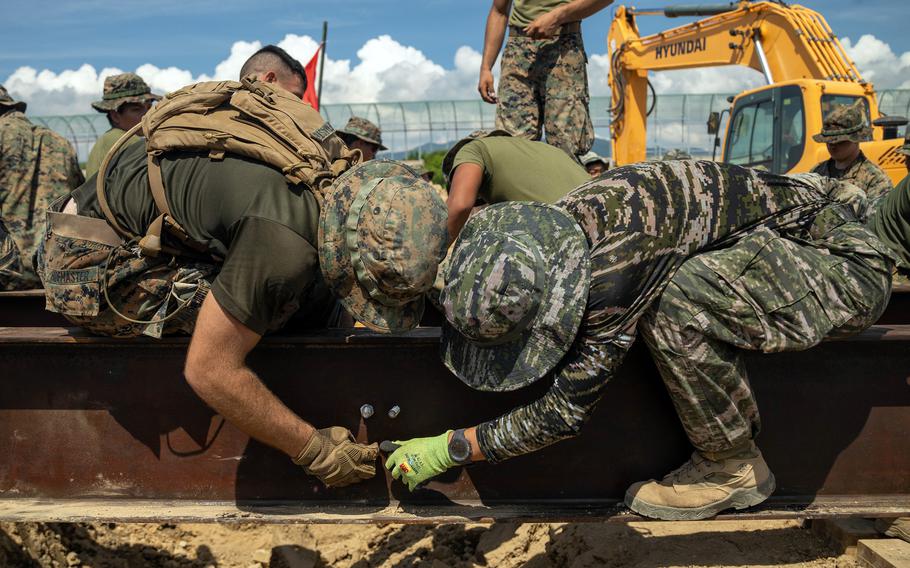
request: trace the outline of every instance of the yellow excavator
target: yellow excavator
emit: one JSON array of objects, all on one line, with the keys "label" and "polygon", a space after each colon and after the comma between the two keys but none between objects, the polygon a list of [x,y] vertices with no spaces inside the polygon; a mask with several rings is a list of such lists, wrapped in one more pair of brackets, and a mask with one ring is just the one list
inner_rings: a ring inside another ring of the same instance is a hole
[{"label": "yellow excavator", "polygon": [[[649,10],[620,6],[616,9],[607,40],[611,61],[609,76],[612,97],[611,124],[612,157],[617,166],[646,160],[646,120],[649,113],[648,90],[655,97],[648,78],[648,72],[731,65],[747,66],[762,73],[768,84],[732,97],[720,161],[781,173],[809,171],[815,164],[830,157],[824,144],[812,141],[812,135],[821,130],[823,118],[833,107],[863,99],[868,123],[873,125],[873,140],[860,145],[868,159],[882,167],[895,183],[907,174],[904,157],[895,151],[901,145],[897,129],[908,122],[902,117],[881,116],[872,84],[865,81],[821,14],[804,7],[775,1],[743,2],[728,4],[671,7]],[[641,38],[635,21],[638,15],[691,16],[707,18]],[[708,133],[715,135],[714,147],[722,146],[717,133],[723,117],[714,112],[708,121]]]}]

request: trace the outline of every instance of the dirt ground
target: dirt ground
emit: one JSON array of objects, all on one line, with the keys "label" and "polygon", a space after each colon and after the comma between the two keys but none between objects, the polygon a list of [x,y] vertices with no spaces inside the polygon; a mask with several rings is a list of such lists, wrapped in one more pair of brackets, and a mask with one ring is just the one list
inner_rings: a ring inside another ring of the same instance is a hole
[{"label": "dirt ground", "polygon": [[157,568],[314,568],[324,566],[360,568],[380,566],[441,568],[487,566],[508,567],[614,567],[787,566],[805,568],[854,567],[852,558],[837,555],[810,531],[791,521],[710,521],[704,522],[651,523],[443,525],[360,525],[78,524],[0,523],[0,567],[125,567],[147,566]]}]

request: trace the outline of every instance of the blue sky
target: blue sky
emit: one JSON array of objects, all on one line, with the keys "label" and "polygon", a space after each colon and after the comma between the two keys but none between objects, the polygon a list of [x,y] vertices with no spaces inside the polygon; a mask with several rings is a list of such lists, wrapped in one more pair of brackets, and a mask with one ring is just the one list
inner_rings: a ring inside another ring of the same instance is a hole
[{"label": "blue sky", "polygon": [[[148,62],[160,67],[175,65],[196,73],[209,73],[224,58],[235,40],[277,41],[289,33],[319,37],[322,20],[330,21],[329,54],[334,59],[356,59],[356,51],[369,39],[386,33],[401,44],[415,47],[436,63],[449,67],[457,47],[468,45],[481,50],[484,19],[491,3],[486,0],[447,0],[401,1],[349,0],[342,2],[272,0],[268,2],[225,0],[165,0],[138,2],[134,0],[74,0],[70,1],[32,0],[2,0],[3,19],[0,23],[0,81],[22,65],[55,71],[75,68],[86,62],[99,69],[112,66],[130,70]],[[855,38],[869,32],[890,45],[897,54],[910,50],[910,35],[907,30],[910,8],[906,0],[809,0],[803,5],[822,11],[837,35]],[[589,51],[601,53],[610,18],[610,8],[586,21],[585,32]],[[642,33],[650,33],[671,22],[662,18],[641,18]],[[640,7],[665,5],[658,0],[646,0]]]},{"label": "blue sky", "polygon": [[[349,0],[342,2],[272,0],[265,2],[226,0],[71,0],[0,0],[0,79],[14,96],[29,103],[30,114],[63,115],[91,113],[89,103],[99,97],[105,74],[137,70],[159,94],[198,80],[236,78],[243,61],[264,43],[277,43],[305,63],[315,50],[323,20],[329,20],[329,37],[323,97],[324,103],[429,100],[477,100],[476,88],[485,20],[491,0],[445,0],[401,1]],[[905,32],[910,0],[808,0],[807,6],[822,11],[838,36],[851,38],[848,48],[864,76],[879,88],[910,88],[910,35]],[[735,92],[760,85],[761,75],[745,68],[714,68],[656,74],[652,81],[659,93]],[[585,21],[584,30],[589,62],[590,91],[593,96],[608,95],[606,41],[613,8],[608,8]],[[644,16],[638,19],[643,35],[688,21]],[[666,5],[659,0],[641,0],[640,8]]]}]

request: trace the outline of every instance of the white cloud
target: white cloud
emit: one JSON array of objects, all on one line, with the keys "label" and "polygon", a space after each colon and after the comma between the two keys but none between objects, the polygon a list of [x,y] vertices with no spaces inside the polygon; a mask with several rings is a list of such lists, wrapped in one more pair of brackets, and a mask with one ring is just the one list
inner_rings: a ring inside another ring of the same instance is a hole
[{"label": "white cloud", "polygon": [[[324,103],[466,99],[477,99],[476,86],[481,54],[469,45],[460,47],[450,62],[436,63],[415,47],[403,45],[388,35],[381,35],[365,42],[358,51],[356,60],[326,58],[323,99]],[[87,63],[76,69],[57,72],[21,66],[3,82],[13,95],[29,103],[31,113],[40,115],[57,114],[80,114],[91,112],[89,103],[100,97],[104,76],[123,71],[112,68],[97,70]],[[737,92],[761,85],[764,81],[759,73],[744,67],[722,67],[658,73],[651,74],[652,83],[658,93],[702,93]],[[885,43],[871,35],[864,35],[854,44],[846,38],[844,45],[867,79],[875,82],[878,88],[910,87],[910,57],[910,52],[898,55]],[[151,64],[140,65],[135,71],[147,80],[155,92],[165,93],[193,81],[236,78],[244,61],[263,44],[259,41],[235,41],[225,59],[214,65],[212,72],[197,75],[176,66],[161,68]],[[590,54],[588,69],[591,94],[595,96],[609,95],[607,80],[608,54]],[[306,65],[319,43],[311,37],[288,34],[277,44]]]},{"label": "white cloud", "polygon": [[902,88],[910,88],[910,52],[905,52],[899,56],[895,54],[889,45],[870,34],[865,34],[854,44],[849,38],[845,38],[842,42],[846,50],[857,66],[864,79],[873,83],[877,89]]}]

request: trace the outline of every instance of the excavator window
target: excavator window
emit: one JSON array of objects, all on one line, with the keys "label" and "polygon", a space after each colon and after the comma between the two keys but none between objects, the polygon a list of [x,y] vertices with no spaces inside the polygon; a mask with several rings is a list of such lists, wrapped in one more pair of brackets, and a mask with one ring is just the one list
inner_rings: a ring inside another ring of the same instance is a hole
[{"label": "excavator window", "polygon": [[773,165],[774,129],[774,105],[772,100],[769,98],[762,101],[757,101],[753,104],[744,105],[736,110],[732,122],[732,140],[727,158],[729,163],[750,167],[765,169],[770,171]]},{"label": "excavator window", "polygon": [[727,162],[748,167],[758,168],[777,173],[787,172],[800,161],[804,150],[806,134],[804,107],[801,90],[796,86],[788,85],[782,87],[770,88],[735,101],[724,158]]}]

